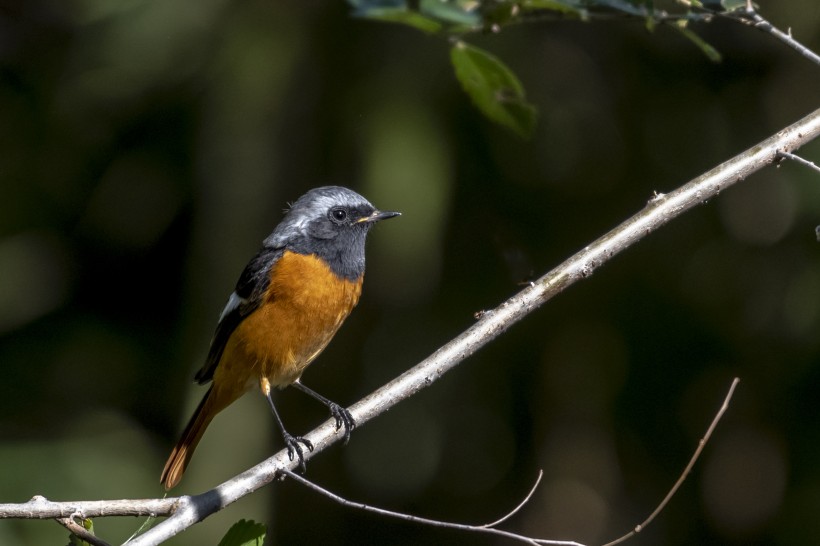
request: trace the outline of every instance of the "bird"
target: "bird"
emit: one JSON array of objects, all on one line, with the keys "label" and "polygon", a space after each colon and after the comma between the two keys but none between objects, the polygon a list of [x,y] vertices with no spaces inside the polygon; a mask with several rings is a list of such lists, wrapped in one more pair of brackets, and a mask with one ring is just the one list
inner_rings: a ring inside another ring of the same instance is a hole
[{"label": "bird", "polygon": [[380,211],[360,194],[341,186],[325,186],[311,189],[294,202],[242,272],[220,315],[204,364],[194,377],[200,385],[211,384],[170,455],[162,472],[160,481],[167,491],[178,485],[205,430],[215,416],[247,392],[258,387],[267,400],[292,461],[296,455],[301,471],[305,470],[303,449],[314,450],[311,441],[287,432],[271,395],[273,388],[295,387],[327,406],[338,430],[343,426],[345,444],[356,424],[349,411],[302,384],[301,377],[306,368],[325,348],[359,300],[365,269],[365,243],[368,232],[379,221],[399,216],[400,212]]}]

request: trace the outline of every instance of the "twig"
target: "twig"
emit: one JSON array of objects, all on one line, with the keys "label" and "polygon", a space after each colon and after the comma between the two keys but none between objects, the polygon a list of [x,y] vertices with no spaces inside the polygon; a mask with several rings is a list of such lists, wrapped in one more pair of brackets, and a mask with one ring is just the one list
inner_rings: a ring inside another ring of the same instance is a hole
[{"label": "twig", "polygon": [[[596,268],[689,209],[706,201],[765,166],[776,161],[778,152],[791,152],[820,135],[820,108],[792,125],[668,194],[658,194],[639,212],[494,309],[484,313],[474,325],[413,368],[349,408],[358,425],[362,425],[428,386],[527,315],[574,283],[591,275]],[[87,501],[67,503],[54,503],[40,497],[21,505],[10,504],[0,505],[0,518],[46,518],[67,517],[79,511],[87,517],[117,515],[171,515],[166,519],[127,543],[131,546],[145,546],[159,544],[228,505],[271,482],[282,469],[292,469],[296,463],[288,460],[287,451],[283,450],[261,463],[201,495],[152,500],[126,501]],[[344,436],[337,433],[333,420],[328,420],[305,436],[316,446],[314,451],[305,457],[313,457]]]},{"label": "twig", "polygon": [[735,389],[739,382],[739,378],[735,377],[732,382],[728,392],[723,401],[723,403],[701,439],[694,453],[678,479],[663,499],[651,514],[641,523],[636,526],[633,530],[611,542],[606,543],[604,546],[613,546],[631,538],[647,527],[666,506],[690,473],[692,469],[710,438],[718,423],[728,408]]},{"label": "twig", "polygon": [[[518,512],[529,501],[536,490],[544,474],[540,470],[537,480],[525,498],[513,509],[501,518],[489,524],[477,526],[430,519],[376,507],[346,499],[311,481],[288,470],[282,470],[283,474],[317,492],[344,506],[359,509],[364,511],[405,521],[427,525],[434,527],[473,532],[479,532],[496,535],[530,544],[539,545],[582,546],[578,543],[570,541],[559,541],[529,537],[495,528]],[[722,404],[716,413],[685,468],[662,500],[647,518],[631,531],[603,546],[614,546],[635,536],[644,529],[663,511],[690,473],[712,435],[718,423],[726,412],[739,381],[736,376],[732,382]]]},{"label": "twig", "polygon": [[156,515],[149,515],[143,522],[140,527],[135,530],[129,538],[125,541],[126,543],[142,533],[146,529],[150,527],[157,517]]},{"label": "twig", "polygon": [[0,504],[0,519],[45,519],[68,518],[79,514],[87,518],[113,516],[169,516],[174,513],[179,502],[178,498],[156,499],[136,499],[114,500],[53,502],[39,495],[24,503],[16,504]]},{"label": "twig", "polygon": [[795,154],[779,151],[777,155],[779,159],[782,158],[789,159],[820,173],[820,168],[816,164],[801,157]]},{"label": "twig", "polygon": [[[561,12],[549,9],[529,10],[521,13],[518,17],[511,19],[504,24],[508,26],[527,23],[554,22],[578,19],[585,21],[624,21],[639,20],[643,21],[650,19],[656,23],[701,22],[710,23],[717,14],[707,10],[696,12],[692,11],[682,12],[671,12],[659,9],[648,10],[644,5],[637,6],[626,4],[622,4],[631,11],[598,11],[588,8],[578,13]],[[485,30],[482,28],[475,28],[472,32]],[[472,31],[468,30],[465,34]]]},{"label": "twig", "polygon": [[[783,32],[762,16],[754,9],[753,2],[747,0],[745,8],[722,12],[694,5],[690,1],[678,0],[691,9],[684,13],[671,13],[664,10],[648,9],[643,6],[634,6],[628,3],[623,3],[623,10],[598,12],[588,8],[576,14],[559,12],[554,10],[540,10],[524,12],[516,18],[510,20],[507,24],[580,18],[586,20],[600,20],[629,19],[650,20],[656,24],[669,24],[691,22],[711,22],[716,16],[750,26],[771,35],[793,49],[816,65],[820,66],[820,56],[794,38],[790,32]],[[472,31],[482,31],[484,27],[478,27]]]},{"label": "twig", "polygon": [[94,546],[110,546],[109,544],[89,531],[82,525],[78,523],[71,516],[66,518],[56,518],[56,521],[62,525],[73,534],[82,540]]},{"label": "twig", "polygon": [[529,502],[543,478],[543,470],[539,470],[537,478],[530,491],[520,503],[512,510],[501,518],[491,523],[479,526],[485,528],[491,528],[496,527],[514,515]]},{"label": "twig", "polygon": [[478,526],[435,520],[389,510],[349,500],[342,497],[289,470],[282,470],[283,474],[344,506],[358,509],[368,512],[405,521],[427,525],[434,527],[489,534],[495,535],[534,545],[563,546],[584,546],[579,543],[572,541],[564,541],[537,539],[514,533],[494,528],[496,524],[506,520],[519,510],[531,497],[543,475],[541,471],[535,485],[521,503],[510,512],[496,522],[491,524]]},{"label": "twig", "polygon": [[716,15],[750,26],[771,35],[796,51],[801,55],[820,67],[820,55],[819,55],[793,38],[790,32],[787,33],[780,30],[767,20],[760,15],[755,9],[751,0],[747,0],[745,9],[740,9],[724,13],[716,13]]}]

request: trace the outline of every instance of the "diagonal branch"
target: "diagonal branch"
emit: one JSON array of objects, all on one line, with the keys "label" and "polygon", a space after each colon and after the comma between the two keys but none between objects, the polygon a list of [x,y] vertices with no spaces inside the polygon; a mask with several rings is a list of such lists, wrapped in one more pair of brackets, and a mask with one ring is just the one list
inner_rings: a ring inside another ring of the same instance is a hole
[{"label": "diagonal branch", "polygon": [[724,14],[720,14],[727,18],[747,25],[762,31],[771,35],[796,51],[802,56],[820,67],[820,55],[819,55],[795,39],[791,36],[791,31],[783,32],[762,16],[757,12],[752,1],[747,0],[746,7]]},{"label": "diagonal branch", "polygon": [[778,154],[778,160],[789,159],[794,161],[820,174],[820,167],[814,163],[799,156],[791,153],[779,151]]},{"label": "diagonal branch", "polygon": [[[820,108],[797,122],[668,194],[656,193],[642,210],[577,253],[495,309],[483,313],[474,325],[416,366],[349,408],[358,424],[362,425],[431,384],[517,322],[574,283],[591,275],[599,266],[678,216],[766,166],[778,160],[778,153],[790,153],[820,135]],[[136,501],[82,501],[59,503],[36,497],[27,503],[0,505],[0,518],[65,518],[77,514],[89,517],[116,515],[171,515],[167,519],[127,543],[131,546],[145,546],[159,544],[235,501],[273,481],[281,468],[293,469],[297,463],[289,460],[284,450],[211,490],[196,496]],[[305,456],[311,458],[344,436],[336,432],[333,420],[328,420],[305,436],[315,445],[315,451]]]},{"label": "diagonal branch", "polygon": [[787,33],[780,30],[767,20],[755,12],[748,15],[748,19],[742,19],[740,20],[756,28],[773,36],[796,51],[801,55],[820,67],[820,55],[819,55],[793,38],[790,32]]},{"label": "diagonal branch", "polygon": [[[401,401],[432,385],[439,378],[517,322],[574,283],[589,276],[602,264],[694,206],[704,203],[722,191],[777,160],[778,152],[791,152],[820,135],[820,108],[797,122],[668,194],[656,194],[642,210],[580,251],[495,309],[484,313],[474,325],[414,367],[349,408],[357,423],[361,425],[383,413]],[[159,543],[175,535],[224,506],[265,485],[274,479],[279,468],[294,469],[296,462],[288,461],[285,450],[210,491],[196,497],[181,497],[181,508],[172,516],[129,543],[133,546],[145,546]],[[315,445],[315,451],[305,456],[312,457],[343,437],[335,431],[333,420],[328,420],[306,436]]]}]

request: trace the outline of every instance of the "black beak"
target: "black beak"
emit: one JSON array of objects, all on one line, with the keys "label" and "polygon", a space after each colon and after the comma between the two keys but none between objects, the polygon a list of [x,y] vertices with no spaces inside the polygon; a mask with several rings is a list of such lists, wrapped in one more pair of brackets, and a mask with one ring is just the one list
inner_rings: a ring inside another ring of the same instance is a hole
[{"label": "black beak", "polygon": [[401,215],[401,212],[387,211],[379,211],[377,210],[368,216],[357,219],[356,223],[374,223],[379,221],[396,217]]}]

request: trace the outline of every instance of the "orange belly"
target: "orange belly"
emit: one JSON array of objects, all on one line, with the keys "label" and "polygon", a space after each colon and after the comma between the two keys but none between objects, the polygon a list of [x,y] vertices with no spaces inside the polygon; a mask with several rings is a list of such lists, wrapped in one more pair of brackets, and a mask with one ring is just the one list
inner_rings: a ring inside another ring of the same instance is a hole
[{"label": "orange belly", "polygon": [[235,397],[265,379],[273,386],[284,387],[296,381],[305,369],[326,346],[358,301],[361,291],[362,279],[350,281],[338,278],[322,260],[314,256],[285,252],[271,270],[271,280],[263,304],[239,324],[228,341],[214,375],[214,388],[235,393]]}]

